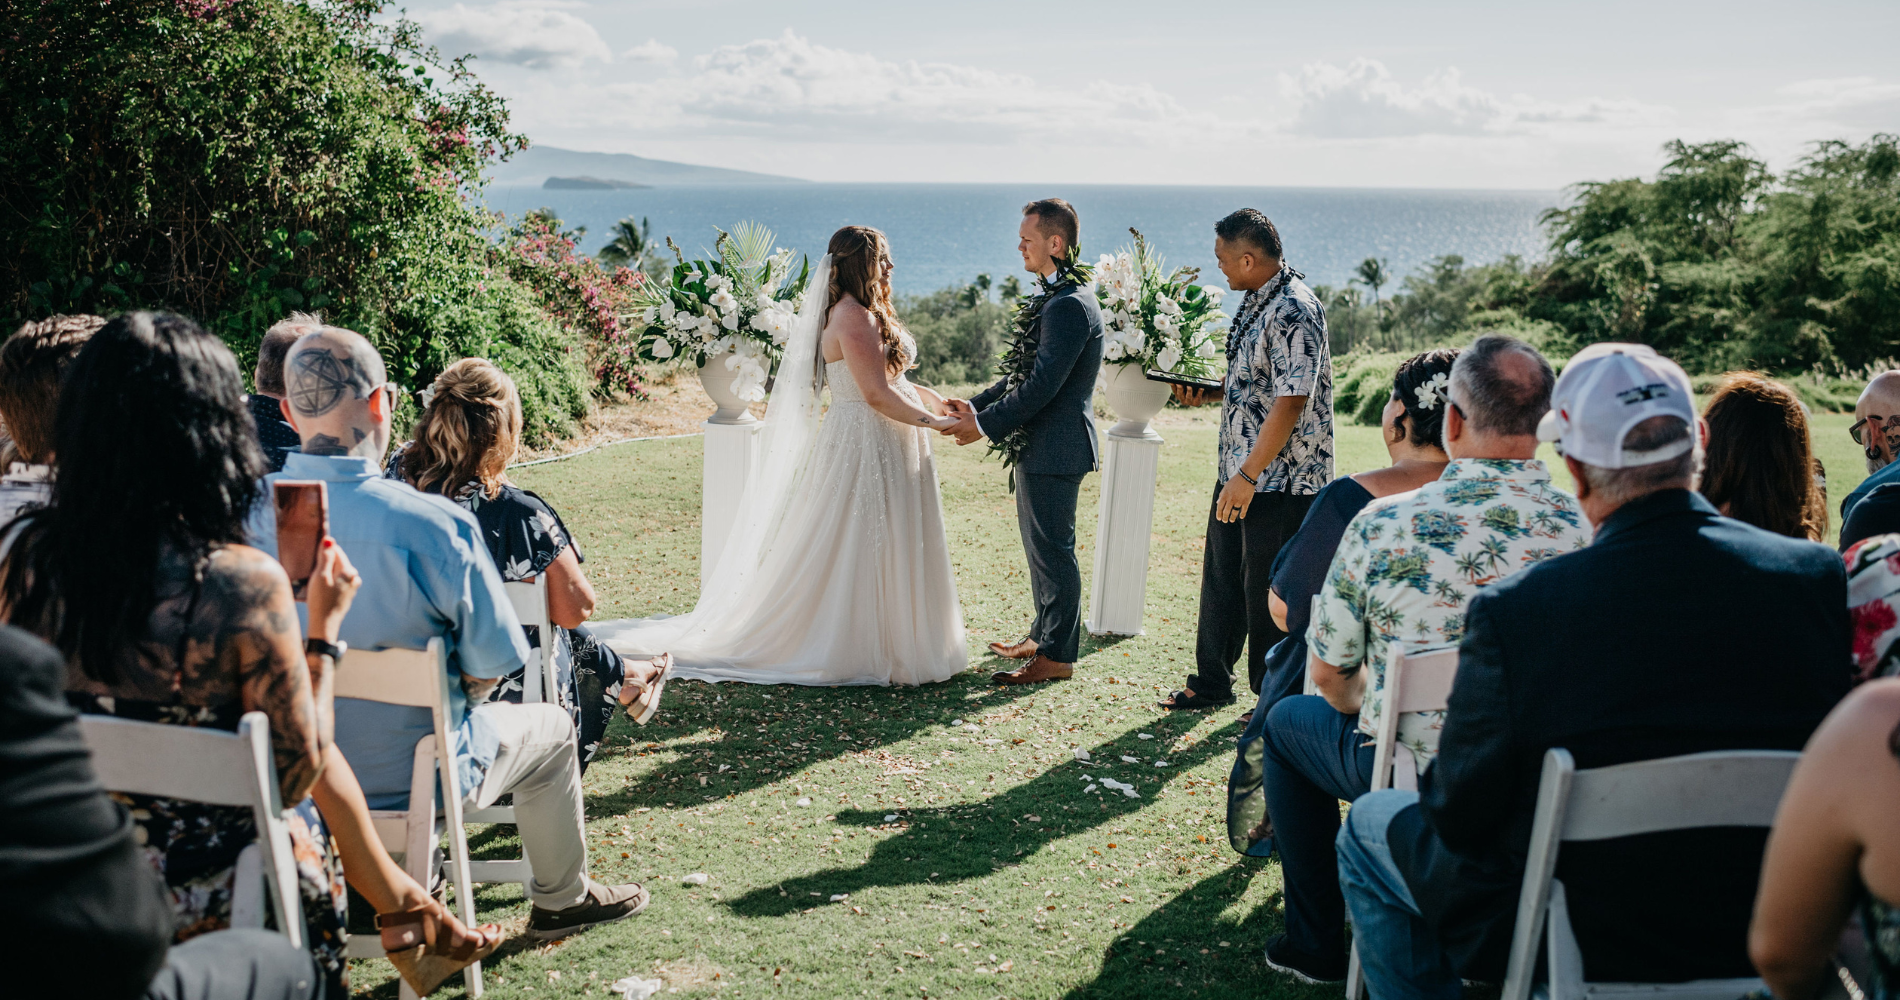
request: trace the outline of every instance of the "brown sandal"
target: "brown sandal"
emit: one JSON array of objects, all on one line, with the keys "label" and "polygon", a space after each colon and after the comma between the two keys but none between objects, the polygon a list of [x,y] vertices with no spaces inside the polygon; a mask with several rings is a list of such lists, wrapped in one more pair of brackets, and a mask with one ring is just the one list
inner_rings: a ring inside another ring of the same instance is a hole
[{"label": "brown sandal", "polygon": [[[637,695],[622,701],[630,718],[637,724],[644,726],[658,710],[660,701],[673,661],[672,653],[663,653],[647,662],[658,669],[652,680],[642,685]],[[623,682],[623,692],[626,690]]]},{"label": "brown sandal", "polygon": [[406,982],[421,996],[429,995],[451,976],[494,953],[503,941],[499,925],[485,923],[472,933],[440,903],[431,901],[415,909],[377,914],[375,919],[386,955]]}]

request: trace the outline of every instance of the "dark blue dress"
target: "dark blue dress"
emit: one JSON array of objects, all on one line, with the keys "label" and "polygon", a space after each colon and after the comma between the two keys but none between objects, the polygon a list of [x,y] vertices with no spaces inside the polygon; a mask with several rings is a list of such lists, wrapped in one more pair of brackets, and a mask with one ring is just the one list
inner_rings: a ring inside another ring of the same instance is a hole
[{"label": "dark blue dress", "polygon": [[1260,742],[1268,712],[1281,698],[1301,693],[1309,651],[1305,638],[1313,597],[1320,592],[1338,546],[1351,520],[1374,498],[1370,492],[1351,477],[1342,477],[1321,488],[1296,534],[1279,550],[1272,571],[1272,590],[1285,601],[1288,637],[1275,645],[1266,655],[1266,672],[1251,722],[1238,741],[1236,758],[1229,780],[1228,823],[1230,842],[1236,851],[1264,857],[1271,852],[1271,840],[1255,841],[1248,835],[1265,815]]}]

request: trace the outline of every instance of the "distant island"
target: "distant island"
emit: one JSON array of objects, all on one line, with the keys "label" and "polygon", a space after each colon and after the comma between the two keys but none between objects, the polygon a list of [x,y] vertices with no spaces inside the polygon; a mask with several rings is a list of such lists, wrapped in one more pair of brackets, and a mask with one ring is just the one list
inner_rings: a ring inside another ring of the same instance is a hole
[{"label": "distant island", "polygon": [[552,190],[598,190],[643,189],[652,187],[652,185],[638,183],[617,179],[608,179],[589,176],[555,177],[550,175],[543,183],[542,188]]},{"label": "distant island", "polygon": [[495,185],[530,186],[563,190],[607,190],[619,188],[664,187],[703,185],[763,185],[810,183],[798,178],[646,158],[629,154],[586,152],[547,146],[531,146],[503,162],[492,164],[487,171],[489,181]]}]

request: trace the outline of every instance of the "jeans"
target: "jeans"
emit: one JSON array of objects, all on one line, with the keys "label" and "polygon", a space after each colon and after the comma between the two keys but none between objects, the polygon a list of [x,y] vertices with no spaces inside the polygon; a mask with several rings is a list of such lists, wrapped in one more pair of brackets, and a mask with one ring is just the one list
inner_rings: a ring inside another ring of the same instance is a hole
[{"label": "jeans", "polygon": [[1389,789],[1363,796],[1355,802],[1337,837],[1338,877],[1351,913],[1363,974],[1373,1000],[1457,1000],[1463,991],[1459,975],[1431,927],[1425,923],[1403,875],[1396,866],[1387,839],[1387,830],[1395,815],[1418,802],[1418,792]]},{"label": "jeans", "polygon": [[1375,750],[1357,729],[1358,715],[1340,713],[1319,696],[1299,695],[1282,699],[1269,711],[1263,735],[1263,779],[1267,811],[1273,822],[1274,846],[1282,861],[1288,943],[1296,950],[1330,963],[1347,960],[1342,936],[1345,914],[1334,844],[1339,826],[1339,800],[1355,801],[1370,789]]},{"label": "jeans", "polygon": [[1199,695],[1224,699],[1233,695],[1232,669],[1245,649],[1249,688],[1258,695],[1266,671],[1266,653],[1287,635],[1273,623],[1269,608],[1272,567],[1281,547],[1298,529],[1315,497],[1268,491],[1256,493],[1244,518],[1227,524],[1216,517],[1222,484],[1216,483],[1207,524],[1196,643],[1196,674],[1188,679],[1187,687]]},{"label": "jeans", "polygon": [[322,1000],[326,991],[325,979],[309,952],[294,947],[280,933],[251,929],[236,929],[203,934],[172,947],[144,995],[144,1000]]},{"label": "jeans", "polygon": [[550,910],[561,910],[581,903],[586,893],[583,803],[574,724],[566,710],[549,703],[522,705],[492,702],[475,709],[499,735],[499,750],[479,786],[464,796],[464,809],[487,808],[504,794],[512,794],[518,832],[534,874],[528,893],[534,905]]}]

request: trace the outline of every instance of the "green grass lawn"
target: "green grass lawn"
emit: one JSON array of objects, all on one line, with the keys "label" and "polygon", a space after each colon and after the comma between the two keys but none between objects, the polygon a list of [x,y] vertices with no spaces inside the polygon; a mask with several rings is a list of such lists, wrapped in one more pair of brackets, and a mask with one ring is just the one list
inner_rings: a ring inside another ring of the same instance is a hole
[{"label": "green grass lawn", "polygon": [[[1214,425],[1206,416],[1174,416],[1164,430],[1143,636],[1086,640],[1074,680],[1026,689],[993,687],[985,642],[1021,635],[1030,615],[1024,563],[1000,466],[974,447],[937,449],[973,669],[946,683],[913,689],[669,685],[664,710],[644,729],[619,718],[585,782],[592,874],[606,881],[643,880],[654,892],[646,914],[542,948],[512,941],[486,968],[493,997],[605,996],[608,982],[633,974],[666,980],[669,996],[772,997],[1338,997],[1341,990],[1294,986],[1267,973],[1259,951],[1281,925],[1279,865],[1235,856],[1225,842],[1223,789],[1240,709],[1164,715],[1152,703],[1190,671],[1203,530],[1213,482]],[[700,439],[630,444],[519,472],[517,481],[553,502],[584,548],[604,619],[691,609],[698,583]],[[1815,420],[1834,505],[1862,478],[1862,463],[1841,415]],[[1386,464],[1376,428],[1341,427],[1337,451],[1342,475]],[[520,926],[528,908],[517,885],[479,888],[481,918]],[[355,964],[357,991],[394,997],[391,966],[372,960]],[[511,828],[487,828],[472,835],[477,857],[518,857]],[[1097,476],[1087,480],[1078,524],[1085,572],[1093,557]],[[1134,783],[1141,797],[1083,793],[1084,774]],[[707,873],[705,886],[682,886],[681,875]]]}]

